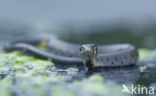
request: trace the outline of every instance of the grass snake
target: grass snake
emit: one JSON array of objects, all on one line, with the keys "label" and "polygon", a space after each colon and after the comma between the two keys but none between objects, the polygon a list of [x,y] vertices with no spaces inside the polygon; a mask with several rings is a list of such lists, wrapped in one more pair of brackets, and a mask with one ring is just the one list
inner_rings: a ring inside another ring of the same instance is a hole
[{"label": "grass snake", "polygon": [[[137,50],[133,45],[129,44],[121,44],[105,45],[101,45],[97,46],[94,44],[87,44],[83,45],[70,43],[59,39],[56,37],[49,35],[40,35],[38,36],[32,36],[24,37],[20,37],[12,41],[5,45],[4,50],[8,51],[19,50],[23,51],[23,52],[40,58],[47,59],[52,59],[52,61],[56,63],[71,64],[84,64],[91,67],[115,67],[131,65],[136,64],[136,63],[138,60],[138,54]],[[38,48],[38,45],[41,44],[41,41],[45,47],[45,50]],[[42,42],[45,41],[44,43]]]}]

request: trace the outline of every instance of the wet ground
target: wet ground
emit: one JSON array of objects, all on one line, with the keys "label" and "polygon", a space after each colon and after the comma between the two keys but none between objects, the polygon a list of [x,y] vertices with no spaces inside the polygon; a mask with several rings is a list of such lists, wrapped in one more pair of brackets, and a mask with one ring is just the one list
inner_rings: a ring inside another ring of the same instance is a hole
[{"label": "wet ground", "polygon": [[[95,68],[89,71],[88,72],[84,71],[84,66],[57,64],[53,64],[52,62],[38,59],[30,56],[26,56],[26,55],[20,52],[3,53],[1,50],[0,61],[0,93],[3,92],[3,96],[52,96],[50,95],[58,96],[62,95],[67,96],[109,96],[107,95],[116,96],[129,96],[129,93],[121,93],[122,89],[122,84],[126,84],[130,89],[132,83],[136,86],[141,86],[149,88],[152,87],[156,89],[156,50],[152,49],[148,49],[152,46],[149,46],[140,40],[144,40],[144,35],[139,41],[138,36],[131,33],[126,33],[130,35],[122,35],[120,36],[125,38],[118,39],[120,35],[114,36],[117,33],[109,33],[107,34],[103,33],[95,35],[95,33],[89,35],[88,39],[81,40],[82,38],[77,37],[75,40],[72,34],[73,38],[68,38],[72,36],[70,35],[58,36],[61,38],[68,41],[78,43],[83,43],[92,42],[98,44],[102,44],[102,43],[106,44],[117,43],[121,42],[122,43],[129,43],[134,44],[138,48],[140,56],[139,62],[134,66],[130,66],[114,68]],[[10,35],[5,38],[3,33],[1,41],[2,46],[15,35]],[[112,35],[115,38],[112,39]],[[146,96],[145,91],[144,94]]]}]

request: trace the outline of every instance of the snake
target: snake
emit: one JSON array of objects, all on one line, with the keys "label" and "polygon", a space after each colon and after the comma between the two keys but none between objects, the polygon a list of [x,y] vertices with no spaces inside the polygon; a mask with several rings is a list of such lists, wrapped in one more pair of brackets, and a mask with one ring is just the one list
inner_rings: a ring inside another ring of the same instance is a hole
[{"label": "snake", "polygon": [[[133,45],[129,44],[118,44],[104,45],[86,44],[80,45],[82,44],[77,44],[65,41],[60,39],[55,36],[51,35],[38,35],[33,36],[23,37],[16,38],[16,39],[11,41],[4,46],[4,50],[7,52],[13,51],[16,50],[20,50],[25,53],[31,55],[35,56],[39,58],[46,59],[51,59],[54,63],[71,64],[82,64],[91,67],[120,67],[125,66],[134,65],[137,63],[138,59],[138,52],[136,48]],[[38,48],[39,44],[43,43],[43,41],[47,43],[44,43],[44,49]]]}]

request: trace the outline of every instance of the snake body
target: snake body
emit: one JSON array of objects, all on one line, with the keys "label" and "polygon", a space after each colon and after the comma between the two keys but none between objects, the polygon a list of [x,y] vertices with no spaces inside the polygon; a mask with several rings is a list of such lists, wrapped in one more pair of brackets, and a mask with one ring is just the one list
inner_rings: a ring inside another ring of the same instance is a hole
[{"label": "snake body", "polygon": [[[83,64],[83,60],[80,55],[80,49],[81,45],[72,43],[66,42],[57,38],[53,36],[47,35],[43,36],[32,36],[16,39],[18,40],[14,40],[8,44],[4,47],[4,50],[9,51],[17,50],[21,50],[26,53],[42,58],[47,59],[51,58],[53,62],[67,64]],[[97,49],[98,54],[93,61],[93,67],[111,67],[124,66],[136,64],[136,63],[138,60],[138,53],[136,49],[133,45],[127,44],[114,44],[112,45],[101,45],[97,46],[98,51]],[[37,47],[38,44],[44,40],[48,41],[47,42],[46,46],[46,50],[42,50]]]}]

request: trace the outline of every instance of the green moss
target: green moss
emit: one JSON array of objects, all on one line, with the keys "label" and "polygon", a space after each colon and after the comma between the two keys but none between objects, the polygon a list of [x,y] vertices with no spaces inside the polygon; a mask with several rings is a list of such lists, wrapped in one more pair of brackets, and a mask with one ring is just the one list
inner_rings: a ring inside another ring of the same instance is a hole
[{"label": "green moss", "polygon": [[45,50],[48,43],[48,40],[43,40],[39,43],[38,47],[42,50]]},{"label": "green moss", "polygon": [[156,54],[156,50],[151,50],[143,48],[141,49],[139,49],[139,54],[140,60],[144,60],[150,58],[148,57],[153,57],[154,56],[155,58]]},{"label": "green moss", "polygon": [[6,79],[0,80],[0,92],[1,96],[10,96],[11,92],[9,92],[9,88],[11,88],[11,82],[8,78],[4,78]]},{"label": "green moss", "polygon": [[[0,74],[10,74],[5,76],[5,78],[1,78],[0,81],[0,92],[2,96],[9,96],[20,91],[22,95],[23,96],[44,96],[48,95],[59,96],[106,96],[124,96],[128,95],[126,94],[121,93],[122,87],[122,86],[117,84],[109,85],[105,84],[105,80],[101,75],[97,74],[95,74],[87,78],[85,78],[81,80],[73,80],[75,81],[69,83],[67,82],[67,78],[63,75],[59,75],[60,73],[53,69],[56,69],[54,65],[51,61],[47,60],[44,60],[30,56],[28,56],[19,51],[15,51],[10,53],[6,53],[4,52],[0,54]],[[146,49],[140,49],[139,52],[141,60],[144,60],[149,57],[149,53],[156,56],[156,51],[154,50],[151,51]],[[68,68],[66,74],[69,71],[75,72],[75,73],[79,71],[78,69],[74,68]],[[14,91],[10,90],[14,88]]]},{"label": "green moss", "polygon": [[122,88],[121,85],[115,85],[117,84],[113,85],[106,85],[103,78],[101,76],[97,74],[96,74],[94,75],[93,75],[90,77],[81,81],[75,81],[73,84],[73,86],[77,86],[75,87],[80,88],[81,91],[80,96],[117,96],[117,95],[121,96],[125,96],[125,95],[121,93]]},{"label": "green moss", "polygon": [[59,96],[76,96],[76,94],[74,94],[74,92],[72,90],[68,89],[66,89],[62,86],[55,85],[52,87],[53,93],[50,95]]},{"label": "green moss", "polygon": [[6,71],[9,70],[13,70],[18,72],[19,71],[27,71],[33,69],[37,72],[37,71],[40,72],[46,69],[46,67],[55,67],[53,63],[51,61],[43,60],[30,56],[25,55],[23,54],[19,51],[13,51],[15,52],[7,53],[4,52],[0,54],[0,72]]}]

